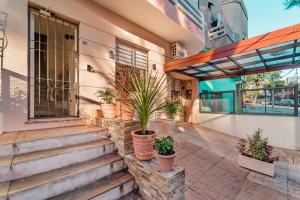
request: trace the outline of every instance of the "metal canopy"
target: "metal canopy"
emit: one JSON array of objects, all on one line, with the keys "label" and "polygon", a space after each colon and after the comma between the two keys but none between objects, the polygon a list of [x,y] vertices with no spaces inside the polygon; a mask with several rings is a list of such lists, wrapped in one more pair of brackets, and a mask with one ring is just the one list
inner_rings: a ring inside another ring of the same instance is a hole
[{"label": "metal canopy", "polygon": [[219,48],[204,52],[184,58],[172,61],[164,65],[165,72],[174,72],[178,73],[201,80],[207,80],[247,75],[272,71],[295,68],[300,68],[300,24],[299,24],[251,38]]}]

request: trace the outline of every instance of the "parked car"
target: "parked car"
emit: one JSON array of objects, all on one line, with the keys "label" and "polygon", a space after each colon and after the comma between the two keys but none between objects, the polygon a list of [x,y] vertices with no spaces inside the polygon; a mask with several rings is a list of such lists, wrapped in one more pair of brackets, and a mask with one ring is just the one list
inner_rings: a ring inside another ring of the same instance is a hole
[{"label": "parked car", "polygon": [[281,101],[281,105],[284,106],[294,106],[295,104],[294,100],[292,99],[282,99]]}]

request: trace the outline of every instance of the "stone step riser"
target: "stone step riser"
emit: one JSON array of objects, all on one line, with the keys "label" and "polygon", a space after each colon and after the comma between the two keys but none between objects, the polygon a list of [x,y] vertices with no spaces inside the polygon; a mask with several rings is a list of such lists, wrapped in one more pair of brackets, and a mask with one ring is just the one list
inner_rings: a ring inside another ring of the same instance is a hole
[{"label": "stone step riser", "polygon": [[111,174],[123,170],[123,160],[118,160],[112,164],[108,164],[103,166],[94,168],[74,175],[71,175],[49,183],[45,183],[44,185],[40,185],[30,189],[12,194],[9,194],[8,196],[10,200],[40,200],[49,198],[75,189],[93,182],[97,180],[105,177]]},{"label": "stone step riser", "polygon": [[0,157],[15,155],[16,155],[33,152],[38,151],[53,149],[63,147],[69,146],[73,145],[86,143],[98,140],[104,138],[104,133],[103,135],[103,130],[101,135],[96,132],[92,132],[75,134],[58,137],[49,138],[23,142],[7,145],[1,145],[0,148]]},{"label": "stone step riser", "polygon": [[115,152],[115,147],[113,143],[107,144],[91,148],[83,149],[75,151],[52,156],[29,161],[27,162],[23,162],[15,164],[12,164],[12,167],[8,166],[0,167],[0,182],[4,182],[18,179],[31,176],[37,174],[49,171],[85,161],[100,157]]},{"label": "stone step riser", "polygon": [[135,182],[136,181],[132,180],[125,183],[124,183],[120,186],[106,192],[93,198],[90,199],[92,200],[114,200],[119,199],[124,196],[134,191],[135,189]]}]

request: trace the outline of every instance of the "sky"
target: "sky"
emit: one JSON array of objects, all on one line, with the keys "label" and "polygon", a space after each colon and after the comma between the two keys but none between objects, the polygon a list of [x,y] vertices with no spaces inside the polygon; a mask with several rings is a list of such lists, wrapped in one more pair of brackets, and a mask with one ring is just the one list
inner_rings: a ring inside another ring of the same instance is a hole
[{"label": "sky", "polygon": [[283,4],[282,5],[283,0],[243,0],[246,6],[248,11],[248,25],[249,31],[248,36],[251,37],[262,34],[267,33],[274,30],[282,28],[299,23],[300,23],[300,8],[293,8],[289,10],[285,10]]},{"label": "sky", "polygon": [[[270,32],[275,30],[296,24],[300,23],[300,8],[293,8],[289,10],[285,10],[283,4],[283,0],[243,0],[246,6],[248,11],[248,38],[255,36]],[[286,77],[290,77],[295,76],[296,70],[282,70],[281,76],[287,74]],[[298,71],[299,74],[299,68]]]}]

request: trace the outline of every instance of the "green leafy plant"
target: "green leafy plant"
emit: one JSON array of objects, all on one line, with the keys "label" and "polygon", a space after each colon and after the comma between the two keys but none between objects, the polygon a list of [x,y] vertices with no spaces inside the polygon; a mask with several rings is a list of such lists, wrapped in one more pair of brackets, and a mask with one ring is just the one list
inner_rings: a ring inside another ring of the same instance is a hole
[{"label": "green leafy plant", "polygon": [[300,0],[284,0],[283,3],[283,4],[285,8],[286,10],[287,8],[287,10],[292,8],[295,7],[300,7]]},{"label": "green leafy plant", "polygon": [[113,90],[109,88],[104,88],[106,89],[101,89],[96,92],[97,97],[101,98],[102,101],[107,104],[111,104],[113,101],[113,100],[115,97],[116,96]]},{"label": "green leafy plant", "polygon": [[178,114],[179,113],[181,109],[181,105],[179,101],[178,100],[174,101],[167,100],[165,103],[164,109],[166,113],[168,118],[174,118],[176,114]]},{"label": "green leafy plant", "polygon": [[249,157],[263,161],[272,163],[279,160],[279,156],[272,156],[273,148],[272,146],[268,144],[268,139],[266,138],[262,138],[262,134],[261,136],[263,130],[259,128],[252,136],[248,136],[247,140],[243,139],[240,139],[236,147],[241,154],[245,156],[249,156]]},{"label": "green leafy plant", "polygon": [[161,155],[172,155],[176,152],[173,150],[174,146],[174,142],[172,137],[170,136],[166,136],[168,137],[156,138],[155,141],[155,148],[157,152]]},{"label": "green leafy plant", "polygon": [[131,109],[136,111],[138,120],[142,129],[142,135],[152,134],[152,131],[147,131],[146,128],[151,115],[155,112],[164,108],[165,103],[164,102],[165,96],[167,89],[167,84],[166,77],[158,74],[152,76],[149,74],[145,75],[145,77],[141,77],[134,73],[131,77],[131,82],[133,86],[134,91],[130,90],[133,88],[128,88],[126,84],[120,80],[116,80],[117,84],[123,88],[126,92],[128,96],[128,101],[123,102],[128,105]]}]

